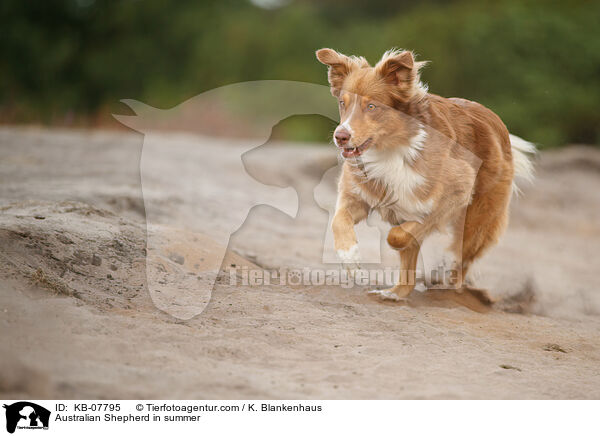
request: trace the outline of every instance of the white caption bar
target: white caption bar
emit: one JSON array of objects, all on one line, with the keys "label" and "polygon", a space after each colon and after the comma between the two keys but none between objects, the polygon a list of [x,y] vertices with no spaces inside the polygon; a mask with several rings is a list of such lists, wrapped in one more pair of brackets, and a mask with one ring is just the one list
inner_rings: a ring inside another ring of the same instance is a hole
[{"label": "white caption bar", "polygon": [[262,436],[288,434],[387,434],[391,432],[408,435],[451,434],[469,435],[563,434],[592,434],[597,428],[594,422],[598,403],[586,401],[523,401],[519,402],[499,401],[300,401],[293,400],[277,401],[246,400],[242,401],[176,401],[164,400],[88,401],[10,400],[5,400],[1,424],[8,433],[21,436],[38,435],[34,430],[44,430],[42,435],[117,435],[143,431],[147,434],[187,434],[200,431],[206,434],[258,434]]}]

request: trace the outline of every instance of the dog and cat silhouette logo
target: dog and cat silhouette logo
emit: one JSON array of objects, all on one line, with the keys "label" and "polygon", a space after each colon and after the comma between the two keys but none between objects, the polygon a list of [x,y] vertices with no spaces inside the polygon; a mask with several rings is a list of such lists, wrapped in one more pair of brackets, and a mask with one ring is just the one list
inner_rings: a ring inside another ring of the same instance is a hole
[{"label": "dog and cat silhouette logo", "polygon": [[48,429],[51,412],[43,407],[31,402],[22,401],[7,405],[2,405],[6,410],[6,429],[10,434],[14,433],[16,429]]}]

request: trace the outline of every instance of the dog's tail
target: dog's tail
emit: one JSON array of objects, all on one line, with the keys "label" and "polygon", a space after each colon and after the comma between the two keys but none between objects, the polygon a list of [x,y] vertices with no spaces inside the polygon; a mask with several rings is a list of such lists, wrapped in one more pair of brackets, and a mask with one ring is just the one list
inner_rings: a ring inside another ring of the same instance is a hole
[{"label": "dog's tail", "polygon": [[512,156],[514,169],[513,192],[518,195],[521,191],[517,184],[520,181],[524,181],[528,183],[532,183],[534,178],[534,170],[533,159],[537,152],[536,146],[532,143],[525,140],[517,136],[509,134],[512,151]]}]

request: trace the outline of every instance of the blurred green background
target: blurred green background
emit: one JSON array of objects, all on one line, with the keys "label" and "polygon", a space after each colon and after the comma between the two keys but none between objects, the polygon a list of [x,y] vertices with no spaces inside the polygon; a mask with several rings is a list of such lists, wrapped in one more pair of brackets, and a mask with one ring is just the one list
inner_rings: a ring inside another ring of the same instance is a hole
[{"label": "blurred green background", "polygon": [[[3,123],[37,123],[57,125],[112,126],[111,112],[128,113],[118,100],[125,98],[137,99],[160,108],[169,108],[204,91],[234,82],[265,79],[284,79],[326,84],[326,68],[315,60],[314,50],[328,46],[348,54],[361,54],[373,63],[391,46],[415,50],[421,60],[431,60],[422,77],[432,92],[445,96],[458,96],[478,101],[499,113],[511,131],[546,148],[572,143],[600,144],[600,1],[478,1],[474,0],[409,2],[402,0],[345,1],[339,0],[224,0],[220,1],[100,0],[2,0],[0,7],[0,115]],[[328,121],[301,117],[282,122],[276,129],[280,138],[326,141],[333,125]]]}]

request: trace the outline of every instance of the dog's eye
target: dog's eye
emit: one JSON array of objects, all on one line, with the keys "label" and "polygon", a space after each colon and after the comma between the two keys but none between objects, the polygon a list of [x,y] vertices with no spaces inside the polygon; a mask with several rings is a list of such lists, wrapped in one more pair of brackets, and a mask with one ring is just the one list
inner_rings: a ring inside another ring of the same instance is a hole
[{"label": "dog's eye", "polygon": [[340,107],[344,107],[345,105],[344,101],[342,100],[339,101]]},{"label": "dog's eye", "polygon": [[376,107],[376,105],[375,105],[371,103],[372,104],[368,104],[367,107],[368,110],[374,110]]}]

